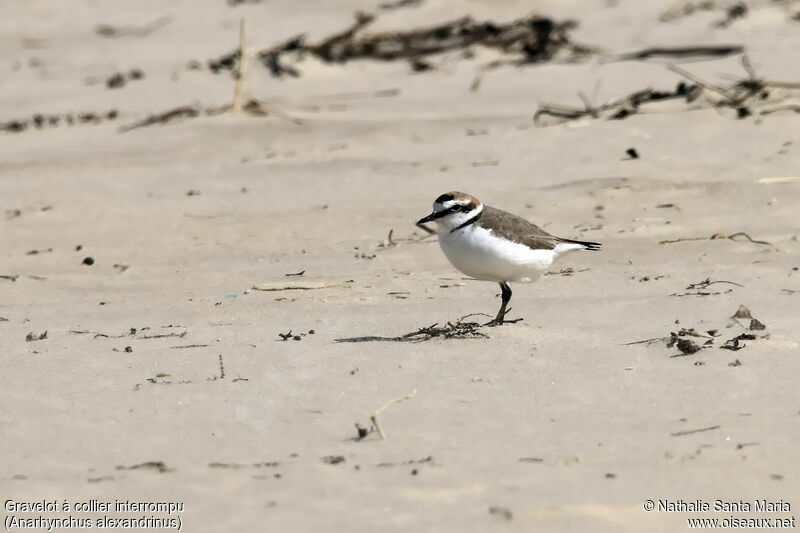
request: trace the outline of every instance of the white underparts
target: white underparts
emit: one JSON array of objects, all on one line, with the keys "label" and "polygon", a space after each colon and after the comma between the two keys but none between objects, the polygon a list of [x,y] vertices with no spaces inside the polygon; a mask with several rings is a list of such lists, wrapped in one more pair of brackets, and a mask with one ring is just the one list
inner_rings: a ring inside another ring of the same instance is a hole
[{"label": "white underparts", "polygon": [[534,250],[524,245],[499,237],[486,228],[472,224],[454,232],[440,230],[439,237],[440,247],[449,260],[459,271],[475,279],[499,282],[533,282],[546,272],[556,258],[566,253],[584,249],[582,245],[570,243],[561,243],[551,250]]}]

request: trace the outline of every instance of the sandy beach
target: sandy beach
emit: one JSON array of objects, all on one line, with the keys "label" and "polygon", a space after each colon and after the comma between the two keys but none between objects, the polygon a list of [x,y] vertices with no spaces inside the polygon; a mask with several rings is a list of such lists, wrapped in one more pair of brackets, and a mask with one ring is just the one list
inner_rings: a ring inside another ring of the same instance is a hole
[{"label": "sandy beach", "polygon": [[[5,519],[179,518],[185,531],[684,531],[692,518],[793,520],[800,509],[800,404],[795,377],[800,374],[799,88],[798,41],[800,2],[749,1],[743,14],[721,1],[704,10],[676,10],[672,0],[336,2],[7,0],[0,7],[0,439],[0,481]],[[491,319],[500,304],[498,285],[464,278],[415,222],[430,212],[433,199],[448,190],[466,191],[490,205],[519,214],[560,237],[602,242],[603,252],[571,254],[534,285],[515,284],[510,317],[524,320],[499,327],[475,327],[475,335],[397,340],[422,328]],[[274,56],[295,72],[276,76],[258,60],[258,52],[301,34],[312,45],[351,26],[356,10],[376,16],[357,36],[422,29],[469,15],[473,20],[505,23],[534,14],[559,23],[572,19],[567,44],[551,57],[526,62],[519,51],[475,44],[413,58],[324,60],[311,54]],[[230,113],[236,67],[213,72],[208,62],[237,50],[241,20],[246,19],[249,64],[242,84],[251,112]],[[182,512],[75,510],[74,503],[181,502]],[[71,510],[17,509],[9,502],[68,501]],[[708,511],[658,509],[660,502],[710,503]],[[550,104],[573,108],[570,118],[534,114]],[[125,129],[179,107],[182,118]],[[753,504],[761,500],[790,503],[789,509],[758,511]],[[369,418],[385,403],[413,394],[378,414],[383,440]],[[719,53],[724,46],[742,47],[756,77],[749,76],[739,52]],[[711,47],[688,55],[675,48]]]}]

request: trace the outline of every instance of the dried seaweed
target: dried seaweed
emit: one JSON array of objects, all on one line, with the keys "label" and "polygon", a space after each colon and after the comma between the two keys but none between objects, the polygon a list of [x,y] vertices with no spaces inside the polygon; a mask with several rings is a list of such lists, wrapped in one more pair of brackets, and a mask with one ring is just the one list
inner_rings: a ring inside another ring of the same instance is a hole
[{"label": "dried seaweed", "polygon": [[391,1],[384,2],[378,5],[383,10],[391,10],[400,8],[405,7],[410,7],[417,6],[422,4],[423,0],[393,0]]},{"label": "dried seaweed", "polygon": [[126,132],[138,128],[149,126],[156,124],[164,124],[184,118],[193,118],[199,116],[201,112],[197,107],[191,106],[182,106],[160,113],[154,114],[134,123],[120,127],[119,132]]},{"label": "dried seaweed", "polygon": [[97,125],[104,122],[117,120],[119,113],[115,108],[106,112],[83,112],[75,114],[70,113],[54,114],[45,114],[37,113],[29,117],[14,119],[4,122],[0,122],[0,131],[5,131],[11,133],[21,133],[31,128],[39,130],[40,129],[56,127],[62,125],[71,126],[85,124]]},{"label": "dried seaweed", "polygon": [[728,340],[719,348],[733,351],[737,351],[746,347],[745,343],[741,343],[741,341],[746,340],[755,340],[756,336],[753,334],[746,334],[744,333]]},{"label": "dried seaweed", "polygon": [[[643,104],[673,99],[683,99],[687,106],[679,111],[685,111],[691,109],[688,105],[693,103],[703,96],[702,106],[708,107],[733,109],[737,118],[745,118],[754,114],[754,109],[759,107],[761,116],[785,110],[800,111],[800,105],[789,104],[777,105],[786,98],[772,94],[774,89],[800,90],[800,83],[767,80],[758,76],[752,67],[746,54],[742,55],[742,65],[748,75],[726,87],[718,86],[674,65],[667,65],[668,69],[678,74],[690,82],[680,82],[674,91],[657,91],[650,89],[639,90],[621,98],[600,106],[593,106],[582,94],[583,107],[548,104],[541,104],[534,115],[534,123],[542,125],[542,117],[554,117],[556,124],[585,117],[600,118],[611,120],[626,118],[640,111]],[[655,48],[620,56],[621,59],[638,59],[669,54],[687,55],[703,52],[725,55],[742,51],[741,47],[731,46],[720,47],[689,47],[677,49],[665,49]]]},{"label": "dried seaweed", "polygon": [[346,343],[367,342],[387,341],[392,342],[423,342],[436,338],[453,339],[476,338],[488,338],[488,336],[481,331],[481,328],[488,325],[475,322],[467,322],[457,321],[456,323],[448,322],[445,326],[441,327],[436,324],[420,328],[418,330],[399,336],[394,337],[376,336],[366,336],[334,339],[338,342]]},{"label": "dried seaweed", "polygon": [[146,462],[129,466],[125,466],[121,465],[116,467],[117,470],[153,470],[162,473],[172,472],[175,469],[168,468],[163,461],[150,461]]},{"label": "dried seaweed", "polygon": [[[659,15],[659,20],[663,22],[670,22],[702,12],[723,12],[723,18],[712,21],[710,27],[725,29],[736,21],[747,16],[752,9],[775,7],[792,3],[797,0],[764,0],[760,2],[749,0],[747,3],[741,0],[736,1],[726,0],[680,0]],[[797,18],[796,14],[786,11],[790,18]]]},{"label": "dried seaweed", "polygon": [[534,123],[543,126],[542,117],[556,117],[556,124],[585,117],[598,118],[604,117],[608,120],[617,120],[626,118],[639,112],[642,105],[655,102],[678,99],[682,99],[689,103],[694,102],[700,94],[701,88],[697,85],[690,85],[680,81],[672,91],[660,91],[649,88],[636,91],[620,99],[598,106],[591,105],[587,100],[583,99],[584,104],[583,108],[553,104],[540,104],[533,117]]},{"label": "dried seaweed", "polygon": [[[705,291],[709,286],[720,283],[734,285],[739,287],[743,287],[743,285],[734,282],[722,280],[713,281],[709,278],[707,278],[700,282],[691,284],[685,288],[686,290],[694,292],[671,293],[670,296],[680,297],[689,296],[707,296],[724,294],[720,291],[714,292]],[[726,294],[732,292],[732,289],[729,289],[723,293]]]},{"label": "dried seaweed", "polygon": [[[622,345],[650,344],[661,341],[666,342],[667,349],[675,347],[681,352],[670,357],[675,358],[694,354],[705,348],[714,346],[715,341],[720,335],[717,329],[708,330],[703,334],[692,328],[682,328],[676,332],[670,332],[668,337],[657,337],[626,343]],[[760,331],[767,329],[765,325],[753,317],[749,309],[745,305],[740,305],[735,313],[731,317],[734,321],[749,320],[748,330],[753,331]],[[741,341],[750,340],[755,340],[759,338],[753,333],[746,332],[725,341],[719,348],[737,352],[747,346]],[[705,339],[701,346],[688,338]],[[699,284],[694,284],[689,287],[714,283],[707,279]],[[737,364],[734,362],[728,366],[739,366],[741,362]],[[761,338],[768,338],[770,335],[762,335]],[[701,361],[694,364],[705,364]],[[734,325],[729,323],[728,327]]]},{"label": "dried seaweed", "polygon": [[[428,27],[368,34],[361,32],[376,19],[375,15],[358,12],[351,26],[309,45],[304,35],[298,35],[278,44],[257,52],[258,59],[276,78],[284,75],[299,76],[300,72],[286,61],[291,54],[297,64],[309,55],[326,62],[339,63],[362,59],[382,61],[402,60],[422,64],[421,58],[454,50],[466,50],[473,46],[481,46],[517,56],[517,65],[550,60],[563,53],[569,61],[581,58],[597,52],[594,48],[572,42],[568,33],[578,25],[572,20],[557,22],[550,18],[534,15],[519,18],[506,23],[497,23],[490,21],[478,21],[466,16]],[[208,68],[216,74],[224,70],[235,70],[240,57],[238,50],[208,61]]]},{"label": "dried seaweed", "polygon": [[[178,120],[194,118],[201,116],[216,116],[233,110],[232,102],[219,106],[204,108],[189,105],[177,107],[164,112],[153,114],[139,121],[120,127],[119,132],[127,132],[137,128],[146,127],[158,124],[167,124]],[[291,117],[277,110],[260,100],[250,97],[242,106],[241,110],[250,115],[262,117],[272,114],[283,117],[296,124],[302,124],[302,120]]]},{"label": "dried seaweed", "polygon": [[741,79],[726,87],[721,87],[706,81],[674,65],[668,65],[669,69],[687,79],[701,86],[717,96],[707,98],[714,108],[726,108],[735,109],[737,118],[745,118],[753,114],[752,108],[772,105],[774,106],[760,111],[761,116],[775,112],[777,108],[773,105],[781,99],[773,96],[773,89],[800,89],[800,83],[767,80],[757,75],[750,62],[748,56],[744,54],[741,60],[742,65],[747,74],[746,78]]},{"label": "dried seaweed", "polygon": [[686,330],[682,330],[677,333],[674,332],[670,333],[670,337],[666,344],[668,348],[676,347],[684,354],[688,355],[693,354],[701,350],[702,348],[692,341],[682,337],[686,335]]},{"label": "dried seaweed", "polygon": [[686,58],[695,58],[724,57],[737,54],[744,52],[744,47],[740,45],[708,45],[704,46],[668,47],[653,47],[633,52],[625,53],[611,59],[615,61],[644,60],[654,58],[672,57],[681,59]]}]

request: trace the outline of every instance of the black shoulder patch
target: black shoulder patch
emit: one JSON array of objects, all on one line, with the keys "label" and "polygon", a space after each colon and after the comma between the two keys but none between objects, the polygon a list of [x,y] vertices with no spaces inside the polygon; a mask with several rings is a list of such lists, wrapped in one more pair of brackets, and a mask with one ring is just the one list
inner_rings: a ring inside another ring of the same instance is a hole
[{"label": "black shoulder patch", "polygon": [[445,202],[454,200],[454,196],[451,194],[446,193],[441,195],[434,201],[437,203],[443,203]]}]

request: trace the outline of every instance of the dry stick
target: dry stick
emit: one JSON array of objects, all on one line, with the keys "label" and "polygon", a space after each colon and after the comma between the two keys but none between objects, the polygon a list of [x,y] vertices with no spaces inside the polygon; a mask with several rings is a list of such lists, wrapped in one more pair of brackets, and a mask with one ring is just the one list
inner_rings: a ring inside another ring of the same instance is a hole
[{"label": "dry stick", "polygon": [[667,68],[685,78],[703,87],[724,96],[727,100],[731,98],[729,92],[724,89],[707,82],[683,69],[672,64],[668,64]]},{"label": "dry stick", "polygon": [[242,111],[243,88],[246,73],[247,59],[247,19],[242,19],[240,23],[240,40],[238,74],[234,90],[232,105],[232,112],[237,113]]},{"label": "dry stick", "polygon": [[735,240],[735,237],[742,236],[744,237],[752,243],[756,244],[771,245],[771,243],[766,241],[760,240],[756,240],[744,232],[738,232],[733,234],[726,237],[719,237],[722,238],[726,238],[730,240]]},{"label": "dry stick", "polygon": [[726,239],[735,241],[737,237],[744,237],[751,242],[755,244],[771,245],[771,243],[763,240],[756,240],[744,232],[738,232],[727,236],[720,234],[714,234],[709,237],[698,237],[682,238],[670,240],[663,240],[658,243],[661,244],[670,244],[689,241],[712,240],[717,240]]},{"label": "dry stick", "polygon": [[144,37],[160,29],[170,23],[174,17],[167,15],[153,21],[142,26],[123,26],[117,27],[106,24],[101,24],[95,27],[95,33],[105,37],[116,37],[127,36]]},{"label": "dry stick", "polygon": [[[800,176],[785,176],[783,177],[767,177],[756,180],[756,183],[763,184],[772,184],[793,183],[800,182]],[[798,106],[798,112],[800,112],[800,106]]]},{"label": "dry stick", "polygon": [[738,283],[730,281],[722,280],[711,281],[710,278],[705,278],[707,279],[697,283],[691,284],[685,288],[688,290],[698,288],[703,289],[713,284],[719,283],[723,283],[735,285],[741,287],[745,287]]},{"label": "dry stick", "polygon": [[427,236],[433,235],[437,233],[437,232],[431,229],[423,224],[417,222],[416,226],[424,231],[428,234]]},{"label": "dry stick", "polygon": [[755,82],[758,78],[753,67],[752,66],[746,53],[742,57],[741,61],[743,67],[747,73],[750,80]]},{"label": "dry stick", "polygon": [[252,289],[254,290],[266,292],[272,292],[288,290],[311,290],[347,287],[346,283],[307,282],[308,284],[269,286],[261,285],[263,286],[253,286]]},{"label": "dry stick", "polygon": [[257,108],[266,112],[263,114],[271,113],[276,116],[284,119],[294,124],[299,125],[304,124],[304,120],[293,116],[282,110],[272,103],[267,103],[266,101],[251,96],[245,109],[252,108]]},{"label": "dry stick", "polygon": [[714,430],[719,429],[722,425],[716,425],[697,429],[687,430],[670,433],[670,436],[682,436],[702,432]]},{"label": "dry stick", "polygon": [[776,106],[776,107],[760,111],[760,115],[766,115],[777,112],[784,111],[793,111],[800,114],[800,105],[794,104],[788,104],[786,105]]},{"label": "dry stick", "polygon": [[670,337],[654,337],[656,338],[643,339],[645,340],[636,341],[620,344],[621,346],[625,346],[648,343],[648,345],[658,341],[664,341],[668,339]]},{"label": "dry stick", "polygon": [[402,397],[393,399],[388,402],[374,412],[370,419],[373,425],[378,432],[382,440],[387,439],[386,435],[379,424],[377,420],[377,416],[393,404],[402,402],[412,398],[416,395],[417,391],[415,388],[411,393]]},{"label": "dry stick", "polygon": [[654,57],[675,57],[679,58],[686,57],[708,56],[717,57],[735,54],[743,52],[744,48],[739,45],[711,45],[707,46],[695,46],[666,48],[654,47],[634,52],[621,54],[613,59],[617,61],[634,60],[642,60]]},{"label": "dry stick", "polygon": [[192,348],[207,347],[211,345],[207,344],[191,344],[189,345],[183,345],[171,346],[170,349],[188,349]]},{"label": "dry stick", "polygon": [[182,118],[194,118],[200,115],[201,111],[197,108],[193,106],[181,106],[159,114],[151,115],[142,120],[128,125],[124,125],[119,128],[119,132],[126,132],[137,128],[149,126],[160,123],[165,123]]}]

